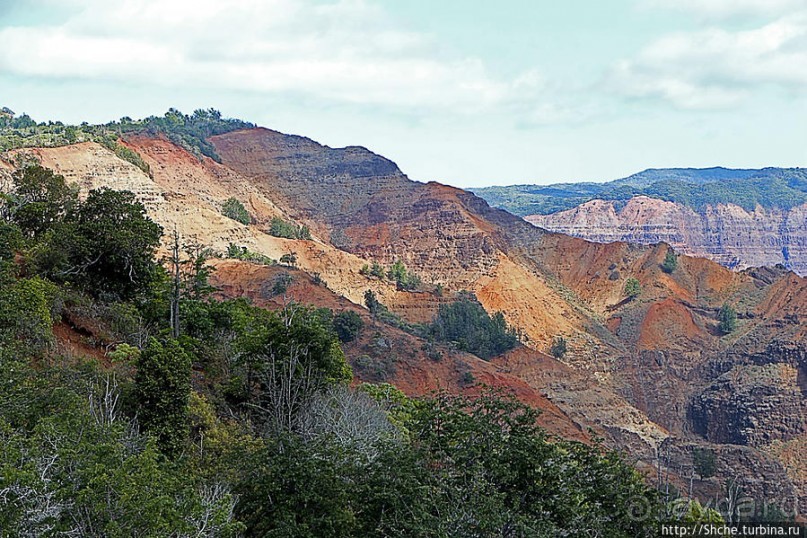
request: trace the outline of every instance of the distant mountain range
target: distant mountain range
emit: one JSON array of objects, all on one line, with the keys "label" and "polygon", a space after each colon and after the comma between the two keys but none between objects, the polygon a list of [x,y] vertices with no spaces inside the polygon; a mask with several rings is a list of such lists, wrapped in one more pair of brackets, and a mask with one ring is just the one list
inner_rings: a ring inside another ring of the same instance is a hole
[{"label": "distant mountain range", "polygon": [[649,169],[627,177],[603,183],[586,182],[582,183],[560,183],[546,186],[538,185],[520,185],[469,189],[493,205],[520,216],[533,215],[545,215],[566,210],[595,199],[623,202],[637,196],[644,196],[681,204],[698,211],[708,205],[733,204],[751,212],[755,207],[789,209],[807,202],[807,169],[797,168],[731,169],[720,167],[701,169],[687,168]]},{"label": "distant mountain range", "polygon": [[732,269],[781,265],[801,275],[807,274],[807,168],[730,169],[717,167],[705,169],[650,169],[628,177],[604,183],[565,183],[546,186],[526,185],[472,189],[490,204],[520,216],[538,227],[602,243],[620,241],[642,244],[668,243],[681,253],[708,258]]}]

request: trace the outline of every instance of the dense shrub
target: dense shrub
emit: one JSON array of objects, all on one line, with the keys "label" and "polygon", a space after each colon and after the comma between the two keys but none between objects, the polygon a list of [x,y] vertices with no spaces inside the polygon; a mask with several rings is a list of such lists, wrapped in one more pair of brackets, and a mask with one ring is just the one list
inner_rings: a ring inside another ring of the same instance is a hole
[{"label": "dense shrub", "polygon": [[53,341],[52,325],[54,321],[53,315],[59,291],[55,285],[38,277],[19,280],[11,284],[0,287],[0,346],[23,346],[26,352],[41,351]]},{"label": "dense shrub", "polygon": [[732,332],[736,329],[737,321],[737,314],[735,309],[729,303],[724,303],[721,307],[718,313],[718,329],[724,334],[728,334]]},{"label": "dense shrub", "polygon": [[159,275],[159,267],[153,258],[162,233],[162,228],[148,218],[144,208],[129,191],[91,190],[86,200],[58,227],[58,232],[51,235],[40,259],[41,268],[55,280],[74,283],[98,296],[103,295],[128,299],[147,291]]},{"label": "dense shrub", "polygon": [[263,265],[274,265],[278,262],[262,254],[250,251],[244,246],[239,246],[232,243],[229,243],[226,253],[226,258],[237,259]]},{"label": "dense shrub", "polygon": [[246,225],[250,224],[251,218],[248,212],[242,203],[235,198],[231,197],[225,201],[222,207],[222,214],[227,217],[243,224]]},{"label": "dense shrub", "polygon": [[335,331],[341,342],[350,342],[356,339],[364,325],[364,323],[360,315],[351,310],[345,310],[335,315],[333,321],[333,326]]},{"label": "dense shrub", "polygon": [[15,190],[9,197],[9,213],[11,218],[25,235],[32,237],[38,237],[55,226],[63,220],[71,213],[78,203],[77,190],[67,185],[63,176],[55,174],[50,170],[38,165],[30,165],[15,172],[13,177]]},{"label": "dense shrub", "polygon": [[184,446],[187,436],[188,401],[191,391],[191,358],[176,341],[169,341],[163,344],[153,339],[137,359],[137,374],[135,378],[135,390],[138,406],[138,416],[145,431],[155,436],[159,447],[162,452],[172,457],[178,455]]},{"label": "dense shrub", "polygon": [[408,290],[413,290],[419,287],[422,283],[421,278],[417,275],[408,270],[402,262],[396,260],[387,271],[386,275],[389,280],[394,281],[399,289]]},{"label": "dense shrub", "polygon": [[437,340],[456,343],[459,349],[467,351],[485,359],[489,359],[514,348],[518,343],[516,331],[508,326],[500,312],[490,316],[476,299],[471,296],[465,295],[455,302],[450,304],[440,305],[437,315],[429,327],[429,333]]},{"label": "dense shrub", "polygon": [[273,217],[268,231],[270,235],[277,237],[289,239],[298,239],[309,240],[311,239],[310,230],[306,225],[298,225],[284,220],[278,217]]},{"label": "dense shrub", "polygon": [[636,298],[641,295],[641,287],[637,278],[630,277],[625,281],[624,290],[625,297],[631,300]]},{"label": "dense shrub", "polygon": [[670,249],[666,252],[665,258],[662,264],[662,269],[665,273],[669,274],[673,273],[676,269],[678,265],[678,260],[675,252]]},{"label": "dense shrub", "polygon": [[556,358],[560,359],[564,357],[567,352],[567,343],[565,338],[561,337],[556,337],[553,342],[550,348],[550,354]]}]

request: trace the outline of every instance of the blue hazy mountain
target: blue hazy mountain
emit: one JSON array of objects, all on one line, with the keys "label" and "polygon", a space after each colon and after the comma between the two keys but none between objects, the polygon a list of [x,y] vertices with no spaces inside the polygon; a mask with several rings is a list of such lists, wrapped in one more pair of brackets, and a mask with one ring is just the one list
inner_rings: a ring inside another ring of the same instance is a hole
[{"label": "blue hazy mountain", "polygon": [[549,185],[524,185],[502,186],[469,189],[492,205],[522,216],[533,214],[548,214],[569,209],[593,199],[626,201],[635,196],[642,195],[682,204],[700,211],[706,204],[731,203],[750,210],[758,204],[764,207],[777,207],[788,209],[807,202],[807,168],[793,168],[731,169],[719,167],[700,169],[686,168],[648,169],[628,177],[606,182],[561,183]]}]

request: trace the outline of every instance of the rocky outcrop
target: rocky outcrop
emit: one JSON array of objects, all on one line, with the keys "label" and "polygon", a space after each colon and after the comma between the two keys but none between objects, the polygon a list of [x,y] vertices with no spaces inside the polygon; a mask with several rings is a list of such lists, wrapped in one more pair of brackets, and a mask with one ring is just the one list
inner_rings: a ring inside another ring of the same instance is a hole
[{"label": "rocky outcrop", "polygon": [[751,445],[759,447],[768,445],[774,441],[789,441],[807,433],[807,351],[804,346],[776,342],[769,345],[765,352],[748,356],[734,356],[729,370],[718,377],[691,401],[690,418],[694,432],[715,443]]},{"label": "rocky outcrop", "polygon": [[708,258],[733,269],[781,264],[799,274],[807,276],[807,203],[788,210],[757,207],[752,212],[731,204],[708,205],[700,212],[683,205],[638,195],[626,202],[593,200],[569,210],[547,215],[531,215],[524,218],[531,223],[545,229],[599,242],[623,241],[644,244],[664,242],[674,247],[680,253]]}]

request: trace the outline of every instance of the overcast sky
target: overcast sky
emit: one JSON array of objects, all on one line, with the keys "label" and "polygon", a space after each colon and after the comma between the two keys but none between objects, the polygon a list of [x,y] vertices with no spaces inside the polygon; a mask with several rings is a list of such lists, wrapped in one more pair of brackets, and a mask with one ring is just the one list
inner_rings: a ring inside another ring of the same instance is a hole
[{"label": "overcast sky", "polygon": [[164,113],[171,106],[187,112],[207,107],[284,132],[304,135],[331,146],[362,145],[393,160],[414,180],[434,180],[462,187],[502,184],[614,179],[651,167],[727,167],[807,166],[807,0],[231,0],[0,0],[0,105],[41,120],[104,122],[124,116],[138,117]]}]

